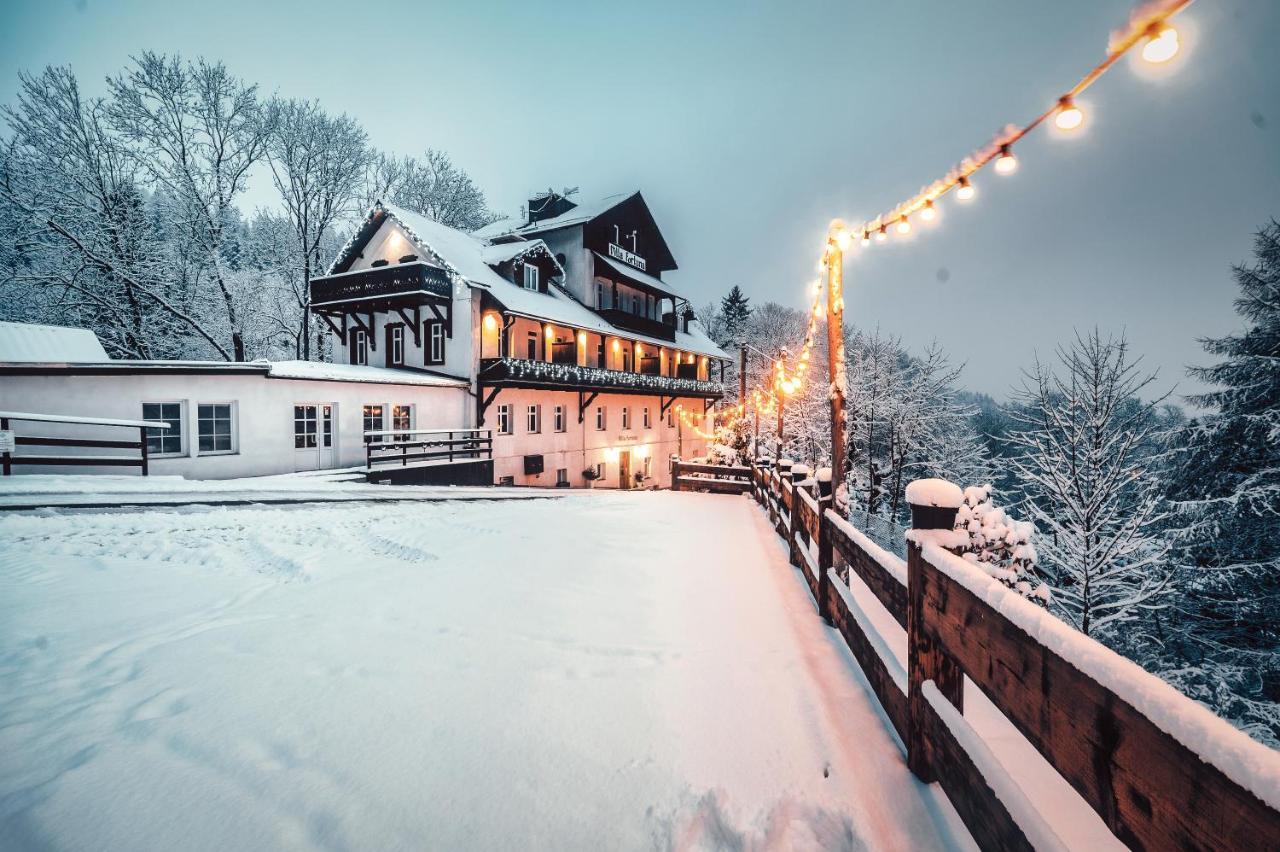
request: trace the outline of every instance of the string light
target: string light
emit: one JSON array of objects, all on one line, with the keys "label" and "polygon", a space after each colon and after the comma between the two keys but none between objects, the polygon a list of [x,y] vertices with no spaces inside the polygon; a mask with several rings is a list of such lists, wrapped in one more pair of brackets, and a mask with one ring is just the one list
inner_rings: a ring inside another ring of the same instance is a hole
[{"label": "string light", "polygon": [[929,222],[934,221],[937,216],[937,210],[932,199],[927,200],[923,209],[920,215],[922,220]]},{"label": "string light", "polygon": [[871,242],[871,238],[868,230],[864,228],[862,232],[861,243],[862,247],[868,247]]},{"label": "string light", "polygon": [[1055,118],[1055,124],[1060,130],[1069,131],[1077,129],[1082,125],[1084,118],[1082,111],[1075,105],[1071,95],[1066,95],[1059,99],[1059,106]]},{"label": "string light", "polygon": [[976,189],[971,183],[968,177],[959,177],[956,194],[958,200],[966,202],[972,199],[976,194]]},{"label": "string light", "polygon": [[1004,174],[1011,174],[1016,171],[1018,164],[1016,157],[1012,154],[1009,143],[1000,146],[1000,153],[995,162],[995,169],[997,173]]},{"label": "string light", "polygon": [[899,220],[896,227],[897,232],[901,235],[906,235],[910,233],[911,229],[911,225],[907,216],[903,215]]},{"label": "string light", "polygon": [[875,238],[877,242],[884,242],[887,238],[887,226],[882,224],[879,228],[876,234]]},{"label": "string light", "polygon": [[1153,64],[1161,64],[1170,60],[1176,55],[1180,47],[1178,33],[1173,26],[1161,22],[1152,24],[1149,30],[1150,36],[1142,48],[1141,55],[1143,60]]}]

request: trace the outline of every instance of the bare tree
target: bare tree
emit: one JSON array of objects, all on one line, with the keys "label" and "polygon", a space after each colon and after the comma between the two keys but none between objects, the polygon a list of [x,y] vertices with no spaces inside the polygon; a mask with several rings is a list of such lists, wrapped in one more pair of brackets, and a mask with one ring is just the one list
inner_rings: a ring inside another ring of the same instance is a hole
[{"label": "bare tree", "polygon": [[1171,572],[1164,559],[1169,545],[1149,532],[1162,519],[1154,479],[1144,468],[1142,448],[1150,439],[1156,420],[1151,414],[1164,397],[1144,404],[1137,396],[1155,380],[1154,374],[1142,374],[1124,339],[1105,339],[1095,330],[1058,351],[1058,370],[1038,362],[1020,393],[1022,429],[1011,433],[1010,442],[1022,452],[1010,461],[1031,498],[1027,504],[1030,516],[1048,535],[1039,537],[1039,550],[1054,575],[1053,607],[1086,634],[1104,635],[1162,605],[1159,598],[1167,587]]},{"label": "bare tree", "polygon": [[36,310],[47,309],[58,322],[77,321],[98,331],[110,353],[129,357],[173,357],[181,352],[186,335],[198,337],[221,357],[230,357],[210,325],[193,308],[189,292],[175,283],[174,256],[153,225],[135,159],[113,131],[104,100],[83,97],[70,68],[49,67],[38,77],[22,74],[16,104],[1,111],[12,133],[0,163],[0,192],[21,257],[11,258],[5,288],[39,292]]},{"label": "bare tree", "polygon": [[256,87],[234,78],[221,63],[183,61],[146,51],[134,59],[134,68],[107,81],[112,92],[108,105],[111,122],[123,138],[133,143],[131,150],[152,183],[170,203],[169,212],[206,259],[211,280],[221,295],[231,338],[234,359],[242,362],[246,357],[242,317],[228,279],[228,272],[223,254],[227,224],[234,211],[236,198],[245,190],[252,167],[263,159],[272,122],[270,114],[258,101]]},{"label": "bare tree", "polygon": [[429,148],[420,158],[402,157],[381,153],[370,158],[364,177],[363,194],[365,203],[370,206],[376,201],[388,201],[424,215],[442,224],[465,231],[475,230],[493,221],[494,217],[488,208],[484,194],[467,173],[455,164],[445,152]]},{"label": "bare tree", "polygon": [[355,120],[345,115],[331,117],[314,101],[290,100],[276,104],[275,127],[270,139],[269,160],[274,182],[294,231],[297,274],[292,279],[299,312],[299,356],[305,360],[311,358],[310,278],[321,269],[323,244],[337,222],[350,213],[358,200],[362,182],[374,161],[364,132]]}]

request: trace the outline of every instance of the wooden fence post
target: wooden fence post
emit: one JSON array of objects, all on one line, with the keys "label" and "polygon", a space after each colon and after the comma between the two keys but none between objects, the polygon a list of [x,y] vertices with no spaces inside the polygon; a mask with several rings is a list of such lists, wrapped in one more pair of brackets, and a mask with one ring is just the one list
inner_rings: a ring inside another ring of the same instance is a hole
[{"label": "wooden fence post", "polygon": [[[908,767],[922,782],[931,783],[938,779],[933,767],[932,748],[927,735],[927,714],[934,713],[922,691],[923,682],[933,681],[939,690],[959,711],[963,712],[963,672],[955,660],[946,654],[943,648],[925,636],[924,625],[929,616],[925,608],[923,586],[926,572],[935,570],[923,559],[920,545],[912,541],[908,543],[907,573],[908,577],[907,635],[908,641]],[[912,505],[912,530],[952,530],[957,510]]]},{"label": "wooden fence post", "polygon": [[146,427],[140,427],[139,431],[140,439],[141,473],[146,478],[149,474],[149,456]]},{"label": "wooden fence post", "polygon": [[671,475],[671,490],[675,492],[680,491],[679,474],[679,462],[672,458],[669,462]]},{"label": "wooden fence post", "polygon": [[[11,464],[11,453],[5,451],[0,457],[2,457],[3,473],[4,476],[10,476],[12,471]],[[9,418],[0,418],[0,430],[8,430],[10,427]]]},{"label": "wooden fence post", "polygon": [[832,484],[830,480],[817,479],[817,495],[818,517],[817,521],[818,553],[818,613],[829,626],[832,622],[829,599],[831,593],[829,571],[834,567],[834,551],[831,534],[832,523],[826,516],[826,510],[832,506]]}]

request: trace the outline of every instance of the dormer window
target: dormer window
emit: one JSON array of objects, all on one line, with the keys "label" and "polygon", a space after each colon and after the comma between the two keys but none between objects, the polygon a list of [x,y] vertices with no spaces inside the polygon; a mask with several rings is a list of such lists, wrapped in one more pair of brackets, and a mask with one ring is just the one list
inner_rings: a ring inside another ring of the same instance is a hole
[{"label": "dormer window", "polygon": [[538,267],[532,264],[526,263],[523,266],[523,286],[527,289],[536,291],[540,289],[539,284],[539,271]]}]

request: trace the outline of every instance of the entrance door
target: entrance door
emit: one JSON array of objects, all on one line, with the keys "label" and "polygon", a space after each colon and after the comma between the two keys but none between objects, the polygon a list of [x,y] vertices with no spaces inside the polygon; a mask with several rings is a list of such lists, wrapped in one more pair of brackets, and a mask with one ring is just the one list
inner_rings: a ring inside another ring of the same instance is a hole
[{"label": "entrance door", "polygon": [[619,457],[619,475],[620,477],[619,488],[624,489],[628,489],[632,488],[631,458],[631,452],[629,451],[621,451]]},{"label": "entrance door", "polygon": [[326,469],[335,466],[337,457],[336,448],[336,403],[299,403],[293,407],[294,444],[295,448],[294,465],[295,471]]}]

